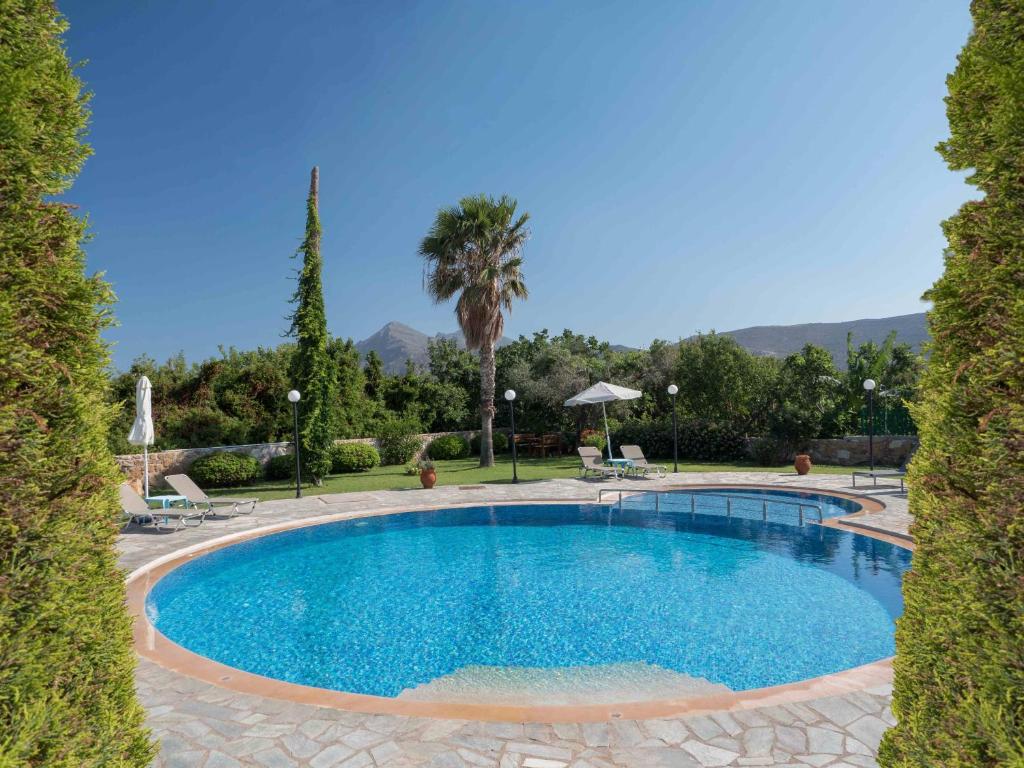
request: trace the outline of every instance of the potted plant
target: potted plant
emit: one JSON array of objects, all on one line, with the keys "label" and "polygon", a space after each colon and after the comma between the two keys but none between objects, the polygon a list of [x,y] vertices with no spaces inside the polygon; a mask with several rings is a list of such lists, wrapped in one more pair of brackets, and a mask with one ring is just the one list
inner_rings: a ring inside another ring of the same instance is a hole
[{"label": "potted plant", "polygon": [[418,463],[419,473],[422,486],[426,489],[432,489],[436,482],[436,470],[433,462],[428,460],[420,460]]}]

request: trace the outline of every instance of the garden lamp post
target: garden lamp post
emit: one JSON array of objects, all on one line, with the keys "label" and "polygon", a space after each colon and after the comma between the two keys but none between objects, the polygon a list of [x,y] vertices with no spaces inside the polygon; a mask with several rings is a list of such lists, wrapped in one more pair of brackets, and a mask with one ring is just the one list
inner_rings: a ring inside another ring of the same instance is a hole
[{"label": "garden lamp post", "polygon": [[297,412],[299,402],[301,398],[300,392],[294,389],[288,392],[287,397],[291,403],[293,408],[294,440],[296,483],[296,498],[302,498],[301,485],[301,470],[299,438],[299,430]]},{"label": "garden lamp post", "polygon": [[511,442],[513,465],[513,476],[512,483],[518,483],[517,470],[516,434],[515,430],[514,411],[514,401],[516,397],[516,393],[512,388],[505,391],[504,396],[510,407]]},{"label": "garden lamp post", "polygon": [[876,382],[872,379],[867,379],[863,382],[863,386],[867,394],[868,402],[869,441],[869,458],[870,470],[874,472],[873,435],[874,437],[874,407],[873,403],[874,397],[874,391],[876,387]]},{"label": "garden lamp post", "polygon": [[670,384],[667,389],[668,394],[672,397],[673,434],[674,473],[678,473],[678,434],[677,423],[676,400],[676,396],[679,390],[678,386],[674,384]]}]

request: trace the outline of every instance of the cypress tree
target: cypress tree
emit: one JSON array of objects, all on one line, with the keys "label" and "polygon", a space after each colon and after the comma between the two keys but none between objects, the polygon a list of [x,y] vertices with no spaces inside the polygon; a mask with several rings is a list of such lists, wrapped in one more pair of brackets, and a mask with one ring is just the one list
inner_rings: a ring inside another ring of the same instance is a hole
[{"label": "cypress tree", "polygon": [[331,451],[337,431],[334,418],[337,395],[337,374],[328,350],[329,338],[327,328],[322,283],[321,230],[318,211],[319,171],[315,166],[312,170],[307,207],[305,238],[295,256],[302,255],[303,263],[298,278],[298,286],[292,300],[297,306],[292,316],[289,334],[297,338],[297,346],[293,369],[293,380],[302,397],[299,409],[300,437],[303,465],[318,486],[331,469]]},{"label": "cypress tree", "polygon": [[87,226],[68,206],[52,199],[68,189],[90,152],[82,140],[87,123],[86,97],[63,48],[64,21],[50,0],[0,0],[0,491],[0,765],[57,768],[148,765],[153,753],[135,694],[131,623],[124,607],[124,577],[117,567],[114,543],[118,531],[117,470],[105,440],[114,409],[105,402],[109,354],[99,332],[110,324],[111,288],[99,278],[87,276],[81,243]]},{"label": "cypress tree", "polygon": [[968,180],[985,195],[967,203],[943,225],[948,242],[944,274],[925,296],[935,304],[929,315],[932,344],[920,402],[913,410],[922,441],[910,471],[910,499],[916,544],[913,569],[904,580],[905,612],[898,624],[894,708],[899,724],[884,737],[879,759],[884,767],[1024,766],[1024,388],[1024,7],[1019,0],[975,0],[971,7],[975,26],[948,82],[947,112],[951,137],[938,148],[952,170],[971,170]]}]

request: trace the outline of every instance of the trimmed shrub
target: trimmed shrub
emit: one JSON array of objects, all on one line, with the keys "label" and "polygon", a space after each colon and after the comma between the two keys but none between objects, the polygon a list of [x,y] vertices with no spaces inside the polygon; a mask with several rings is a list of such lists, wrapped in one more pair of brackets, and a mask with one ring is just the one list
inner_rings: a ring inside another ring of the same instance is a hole
[{"label": "trimmed shrub", "polygon": [[81,246],[87,219],[74,213],[65,202],[53,200],[69,188],[90,150],[80,142],[86,126],[85,97],[65,53],[63,35],[67,25],[52,1],[30,0],[0,5],[0,144],[0,367],[0,622],[0,765],[21,768],[148,767],[156,751],[143,725],[144,713],[135,696],[132,622],[126,611],[124,577],[115,552],[119,513],[117,486],[123,479],[107,447],[107,434],[116,408],[107,402],[109,351],[100,334],[111,325],[112,290],[97,275],[86,275],[86,258]]},{"label": "trimmed shrub", "polygon": [[790,452],[788,443],[771,437],[762,437],[752,441],[750,445],[750,455],[756,466],[771,467],[786,463]]},{"label": "trimmed shrub", "polygon": [[605,436],[598,433],[592,433],[583,436],[580,441],[580,445],[583,446],[596,448],[602,452],[605,450],[607,443]]},{"label": "trimmed shrub", "polygon": [[378,430],[379,450],[382,465],[396,465],[409,463],[420,450],[422,443],[419,436],[420,427],[415,421],[408,419],[390,419],[382,424]]},{"label": "trimmed shrub", "polygon": [[253,483],[262,475],[262,469],[258,460],[252,456],[224,451],[219,451],[198,458],[189,466],[188,475],[201,487],[221,488]]},{"label": "trimmed shrub", "polygon": [[938,148],[952,170],[969,172],[965,179],[983,193],[963,205],[943,226],[948,242],[944,274],[924,296],[931,301],[929,363],[920,387],[921,400],[911,408],[921,439],[907,476],[914,542],[913,569],[903,579],[904,613],[897,623],[893,710],[898,724],[883,736],[877,761],[886,768],[1024,766],[1024,382],[1024,311],[1024,121],[1022,36],[1024,7],[1020,2],[973,1],[973,31],[948,82],[947,113],[952,137]]},{"label": "trimmed shrub", "polygon": [[[509,437],[503,432],[496,431],[492,433],[492,441],[493,449],[495,454],[507,452],[510,448]],[[479,433],[475,433],[469,442],[469,454],[474,455],[479,455],[480,449],[480,438]]]},{"label": "trimmed shrub", "polygon": [[[743,461],[749,458],[746,439],[741,431],[729,425],[721,425],[698,419],[686,419],[678,422],[679,458],[694,461]],[[626,422],[612,437],[614,445],[635,444],[640,446],[646,457],[663,459],[673,456],[673,434],[671,421],[657,422]]]},{"label": "trimmed shrub", "polygon": [[380,465],[381,457],[377,450],[371,445],[364,443],[341,443],[334,446],[332,450],[332,473],[346,473],[366,471]]},{"label": "trimmed shrub", "polygon": [[469,442],[459,435],[446,435],[433,439],[427,449],[427,453],[434,461],[443,460],[449,460],[466,458],[469,454],[470,450],[470,446]]},{"label": "trimmed shrub", "polygon": [[295,457],[294,453],[290,453],[272,457],[267,464],[264,471],[265,477],[269,480],[280,480],[293,479],[295,475]]}]

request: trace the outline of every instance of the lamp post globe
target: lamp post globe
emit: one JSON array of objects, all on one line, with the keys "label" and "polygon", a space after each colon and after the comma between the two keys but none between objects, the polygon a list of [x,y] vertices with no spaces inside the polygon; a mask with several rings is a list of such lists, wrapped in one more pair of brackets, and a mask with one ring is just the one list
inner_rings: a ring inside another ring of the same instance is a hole
[{"label": "lamp post globe", "polygon": [[678,433],[676,407],[676,396],[679,390],[678,386],[673,383],[668,386],[667,391],[672,399],[673,435],[674,473],[678,473]]},{"label": "lamp post globe", "polygon": [[873,408],[874,391],[877,385],[875,380],[869,378],[863,381],[863,387],[867,394],[868,400],[869,441],[869,461],[870,469],[873,473],[875,467],[874,462],[873,444],[874,428],[874,417]]},{"label": "lamp post globe", "polygon": [[298,390],[292,389],[287,394],[287,398],[292,405],[293,409],[294,442],[295,464],[296,490],[296,498],[301,498],[301,469],[298,419],[297,415],[298,403],[302,397]]},{"label": "lamp post globe", "polygon": [[514,415],[514,401],[516,397],[516,392],[511,388],[504,391],[504,398],[509,403],[510,411],[511,443],[513,466],[513,476],[512,483],[518,483],[517,468],[517,460],[516,439]]}]

